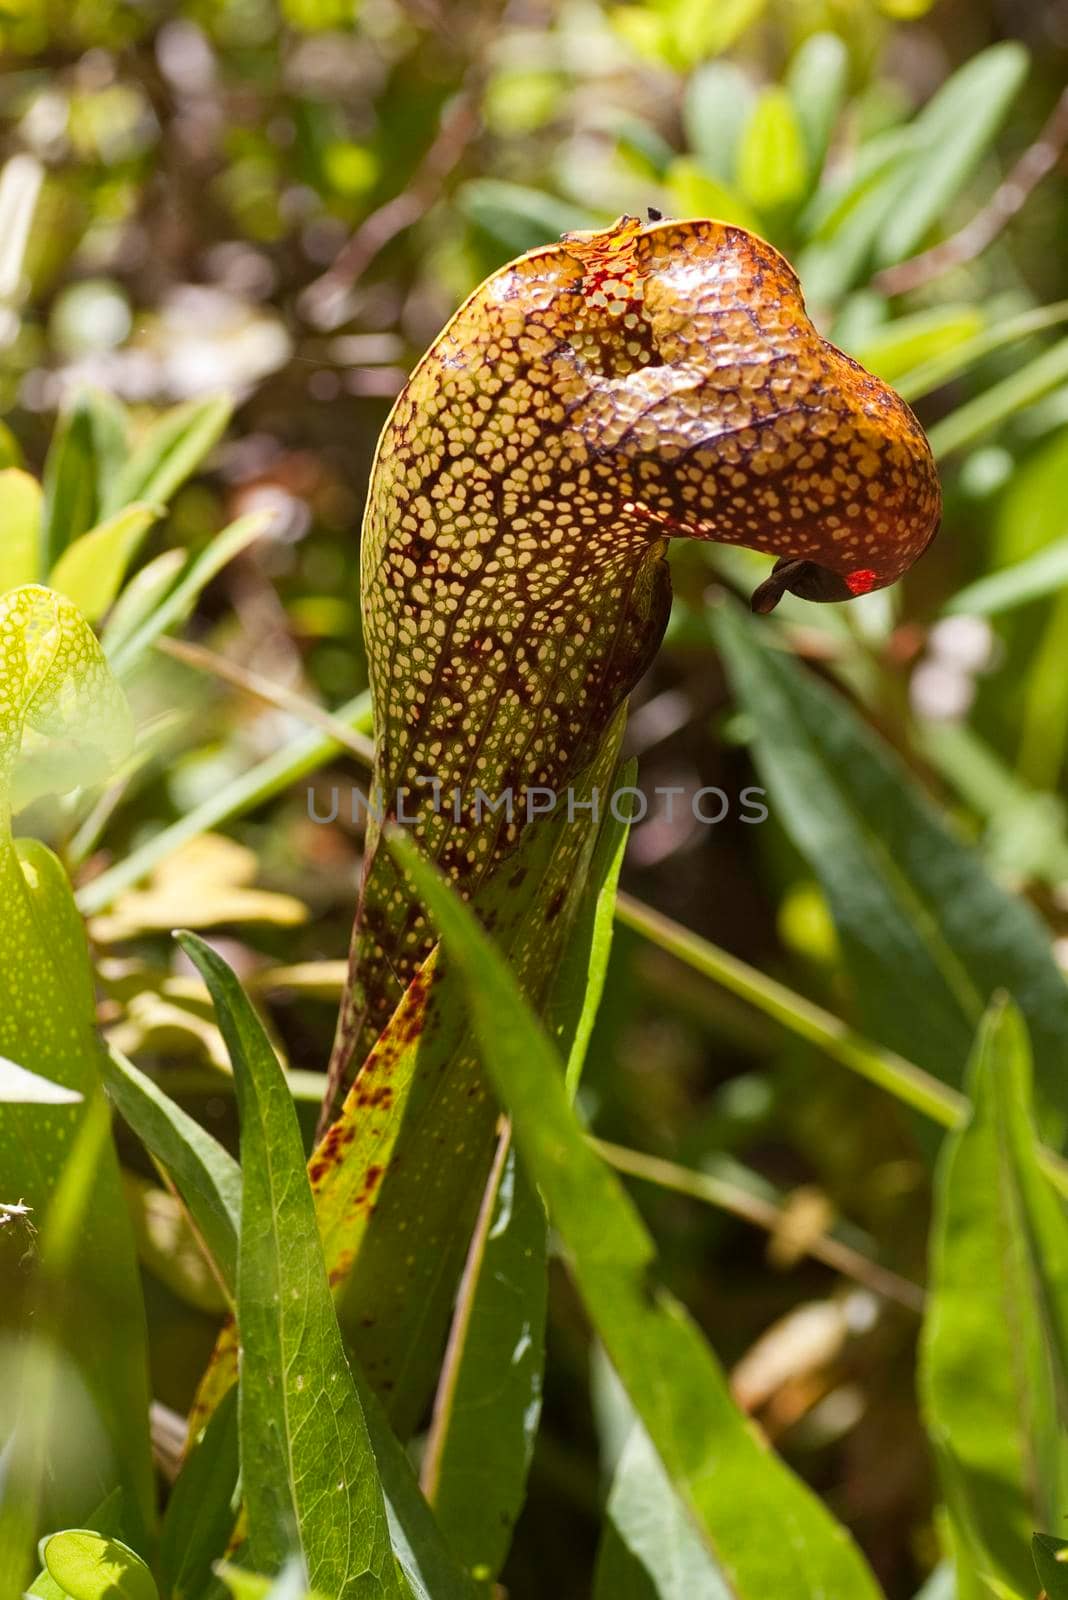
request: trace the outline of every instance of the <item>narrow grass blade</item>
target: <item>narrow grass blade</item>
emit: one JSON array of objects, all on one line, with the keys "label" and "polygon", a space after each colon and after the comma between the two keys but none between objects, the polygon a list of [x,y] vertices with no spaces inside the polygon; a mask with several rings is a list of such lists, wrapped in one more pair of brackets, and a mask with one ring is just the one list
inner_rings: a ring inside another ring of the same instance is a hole
[{"label": "narrow grass blade", "polygon": [[172,1179],[218,1271],[219,1279],[232,1299],[236,1286],[237,1244],[240,1229],[241,1171],[229,1153],[197,1122],[113,1046],[108,1046],[101,1068],[109,1096],[128,1125]]},{"label": "narrow grass blade", "polygon": [[[93,880],[83,885],[77,893],[77,902],[84,915],[94,915],[111,905],[123,891],[141,880],[188,841],[267,802],[325,764],[340,749],[337,741],[324,733],[303,734],[232,781]],[[333,713],[337,719],[358,729],[370,727],[370,697],[363,692]]]},{"label": "narrow grass blade", "polygon": [[105,641],[113,671],[121,675],[127,674],[156,639],[167,630],[182,623],[192,611],[197,599],[210,580],[231,560],[264,532],[270,521],[269,513],[255,512],[238,519],[219,532],[203,551],[191,561],[184,574],[134,632],[118,642]]},{"label": "narrow grass blade", "polygon": [[194,400],[163,413],[149,428],[130,453],[122,469],[114,475],[101,507],[103,516],[112,516],[136,500],[167,502],[223,435],[232,412],[232,402],[227,395],[217,395],[204,400]]},{"label": "narrow grass blade", "polygon": [[430,908],[450,956],[465,981],[472,1020],[485,1065],[512,1119],[520,1154],[541,1189],[586,1308],[677,1492],[694,1516],[711,1553],[737,1597],[759,1599],[786,1592],[802,1600],[833,1594],[871,1600],[880,1593],[856,1548],[816,1499],[765,1447],[735,1407],[716,1359],[684,1309],[656,1282],[654,1245],[620,1184],[587,1143],[567,1101],[561,1064],[521,995],[513,975],[484,931],[404,837],[390,842]]}]

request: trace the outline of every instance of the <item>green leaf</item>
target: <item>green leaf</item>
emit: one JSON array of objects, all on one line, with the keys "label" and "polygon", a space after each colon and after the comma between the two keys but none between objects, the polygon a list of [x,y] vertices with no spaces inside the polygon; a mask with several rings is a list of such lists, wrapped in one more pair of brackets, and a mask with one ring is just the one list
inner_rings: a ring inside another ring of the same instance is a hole
[{"label": "green leaf", "polygon": [[766,8],[767,0],[718,0],[715,5],[694,5],[691,0],[674,0],[669,8],[671,15],[671,28],[676,49],[676,58],[688,67],[730,48],[759,18]]},{"label": "green leaf", "polygon": [[[422,1481],[448,1541],[471,1572],[486,1582],[500,1572],[523,1497],[540,1414],[547,1279],[545,1213],[506,1136],[502,1137],[467,1257],[422,1471]],[[585,887],[547,1007],[547,1025],[554,1042],[568,1057],[567,1093],[574,1099],[608,969],[617,886],[630,828],[609,809],[598,831]],[[636,762],[627,762],[612,774],[611,794],[620,795],[636,781]]]},{"label": "green leaf", "polygon": [[1035,1049],[1041,1126],[1051,1142],[1058,1143],[1068,1123],[1068,1090],[1062,1065],[1068,1050],[1068,989],[1050,954],[1048,933],[1028,906],[1003,891],[988,876],[979,856],[949,831],[890,752],[837,695],[818,684],[796,661],[761,644],[753,627],[732,608],[723,607],[714,623],[738,702],[750,714],[755,731],[754,754],[774,814],[822,884],[837,925],[867,1034],[945,1082],[959,1086],[979,1021],[992,992],[1009,987],[1026,1015]]},{"label": "green leaf", "polygon": [[737,181],[743,196],[760,212],[766,214],[795,205],[804,197],[808,179],[808,164],[804,140],[790,96],[783,88],[769,87],[761,92],[743,132],[737,159]]},{"label": "green leaf", "polygon": [[165,505],[224,434],[232,412],[232,401],[228,395],[216,395],[203,400],[195,400],[167,411],[152,424],[130,453],[122,469],[114,475],[101,505],[101,515],[110,518],[136,500]]},{"label": "green leaf", "polygon": [[101,633],[106,654],[112,659],[124,644],[147,621],[173,586],[187,559],[185,549],[167,549],[149,562],[130,579],[115,602]]},{"label": "green leaf", "polygon": [[493,178],[478,178],[469,181],[458,191],[456,202],[466,220],[484,232],[510,255],[516,255],[569,231],[586,229],[595,224],[591,213],[541,190]]},{"label": "green leaf", "polygon": [[250,1557],[261,1567],[278,1569],[295,1546],[302,1552],[311,1581],[341,1600],[367,1596],[402,1596],[407,1592],[394,1563],[380,1483],[361,1405],[343,1347],[327,1279],[295,1110],[280,1066],[259,1021],[229,968],[204,942],[186,932],[179,941],[208,984],[232,1062],[240,1110],[243,1184],[237,1308],[242,1354],[239,1419],[243,1490],[248,1513]]},{"label": "green leaf", "polygon": [[929,308],[894,320],[872,331],[852,344],[851,353],[871,371],[888,382],[894,382],[903,374],[938,356],[963,345],[978,335],[985,325],[984,313],[977,307],[965,305],[949,305]]},{"label": "green leaf", "polygon": [[849,59],[847,46],[835,33],[822,32],[809,35],[791,58],[784,80],[806,148],[809,171],[814,178],[820,174],[848,85]]},{"label": "green leaf", "polygon": [[607,1520],[598,1554],[593,1600],[712,1600],[732,1600],[732,1594],[681,1503],[644,1428],[637,1423],[631,1429],[618,1464],[606,1509]]},{"label": "green leaf", "polygon": [[37,568],[42,498],[40,486],[32,475],[15,467],[10,467],[0,471],[0,594],[18,586],[32,583],[37,575]]},{"label": "green leaf", "polygon": [[411,1591],[412,1600],[478,1600],[485,1592],[461,1570],[447,1547],[440,1528],[418,1484],[409,1457],[393,1431],[382,1406],[360,1372],[357,1381],[385,1497],[392,1544]]},{"label": "green leaf", "polygon": [[664,186],[674,214],[684,217],[709,217],[757,231],[759,224],[754,212],[735,192],[717,178],[710,176],[698,162],[686,157],[673,160],[665,175]]},{"label": "green leaf", "polygon": [[90,1530],[66,1530],[52,1535],[43,1541],[43,1558],[49,1574],[66,1592],[72,1600],[158,1600],[158,1591],[148,1568],[137,1554],[119,1541]]},{"label": "green leaf", "polygon": [[128,414],[122,402],[110,391],[90,386],[84,393],[92,432],[97,516],[103,516],[109,487],[123,467],[128,455]]},{"label": "green leaf", "polygon": [[868,271],[874,238],[908,181],[915,145],[910,129],[893,129],[861,147],[855,169],[838,181],[829,181],[818,189],[800,219],[801,231],[810,241],[794,261],[808,299],[818,305],[833,304]]},{"label": "green leaf", "polygon": [[738,144],[757,96],[750,77],[732,61],[711,61],[697,68],[688,81],[683,102],[683,122],[688,144],[703,168],[725,185],[733,182]]},{"label": "green leaf", "polygon": [[727,1581],[744,1600],[788,1593],[797,1600],[842,1594],[854,1600],[872,1600],[879,1592],[859,1553],[810,1492],[763,1445],[733,1404],[724,1375],[696,1326],[675,1299],[656,1282],[654,1246],[623,1188],[589,1145],[569,1106],[560,1062],[520,992],[512,972],[474,918],[403,836],[393,836],[390,843],[440,928],[447,953],[463,977],[482,1060],[512,1118],[517,1145],[531,1178],[539,1185],[586,1308],[674,1486],[689,1507]]},{"label": "green leaf", "polygon": [[45,581],[65,549],[95,523],[97,510],[97,482],[93,421],[88,394],[82,391],[58,417],[43,470],[43,498],[38,546],[36,577]]},{"label": "green leaf", "polygon": [[[604,990],[613,937],[618,883],[631,827],[611,809],[602,822],[590,863],[588,884],[578,908],[546,1010],[546,1026],[553,1043],[566,1060],[565,1084],[570,1100],[577,1094],[589,1044]],[[636,784],[637,764],[632,758],[615,770],[611,792],[617,797]]]},{"label": "green leaf", "polygon": [[1058,592],[1068,583],[1068,535],[1048,545],[1029,558],[978,579],[953,595],[944,608],[947,614],[994,615]]},{"label": "green leaf", "polygon": [[422,1484],[450,1547],[468,1572],[487,1583],[500,1572],[522,1503],[540,1415],[547,1288],[545,1208],[520,1167],[507,1132],[502,1137],[466,1262],[423,1467]]},{"label": "green leaf", "polygon": [[239,1461],[237,1419],[237,1390],[235,1386],[222,1400],[202,1436],[187,1457],[171,1491],[161,1529],[159,1568],[169,1600],[208,1600],[220,1587],[212,1579],[213,1565],[225,1554],[237,1516]]},{"label": "green leaf", "polygon": [[1068,320],[1068,301],[1061,301],[1010,317],[987,328],[982,332],[939,355],[932,356],[896,381],[895,386],[901,396],[911,402],[945,385],[990,354],[1009,344],[1022,340]]},{"label": "green leaf", "polygon": [[0,1057],[0,1103],[41,1104],[76,1104],[84,1098],[81,1094],[25,1069],[12,1062]]},{"label": "green leaf", "polygon": [[929,1300],[921,1353],[921,1386],[927,1423],[941,1464],[949,1509],[981,1572],[986,1568],[1026,1596],[1033,1587],[1031,1535],[1034,1526],[1060,1526],[1068,1509],[1068,1218],[1037,1161],[1035,1136],[1030,1119],[1030,1059],[1025,1026],[1015,1006],[999,1002],[984,1019],[968,1074],[974,1113],[965,1129],[947,1137],[939,1160],[932,1234]]},{"label": "green leaf", "polygon": [[948,1560],[941,1562],[914,1598],[914,1600],[962,1600],[959,1596],[952,1564]]},{"label": "green leaf", "polygon": [[1047,1600],[1068,1600],[1068,1541],[1047,1534],[1035,1533],[1032,1539],[1032,1550],[1034,1563],[1047,1595]]},{"label": "green leaf", "polygon": [[1015,41],[996,44],[972,57],[943,84],[912,124],[918,150],[909,183],[881,228],[876,251],[879,265],[889,265],[912,253],[942,218],[994,140],[1028,71],[1028,55]]},{"label": "green leaf", "polygon": [[[122,1508],[122,1496],[120,1491],[114,1491],[103,1500],[86,1520],[87,1528],[99,1534],[113,1536],[119,1531]],[[41,1571],[26,1593],[36,1600],[70,1600],[46,1569]]]},{"label": "green leaf", "polygon": [[216,1569],[234,1600],[328,1600],[327,1596],[307,1588],[300,1562],[289,1563],[277,1579],[270,1579],[238,1568],[228,1563],[219,1563]]},{"label": "green leaf", "polygon": [[[0,598],[0,905],[0,1055],[82,1097],[71,1105],[0,1104],[0,1164],[5,1188],[29,1205],[44,1239],[52,1228],[72,1144],[80,1128],[104,1109],[99,1079],[93,983],[85,936],[65,874],[53,855],[34,840],[11,840],[9,791],[20,743],[32,732],[42,757],[63,754],[53,771],[65,782],[103,775],[124,750],[129,738],[129,711],[90,630],[70,603],[31,585]],[[130,1225],[105,1117],[104,1134],[83,1181],[93,1203],[79,1226],[76,1251],[67,1251],[62,1277],[66,1306],[57,1331],[59,1355],[85,1387],[109,1448],[99,1492],[115,1484],[124,1488],[131,1535],[140,1543],[152,1527],[154,1498],[147,1426],[148,1402],[144,1316]],[[36,1281],[33,1277],[3,1286],[14,1299]]]},{"label": "green leaf", "polygon": [[180,624],[188,617],[201,593],[211,579],[239,553],[263,533],[270,524],[270,512],[254,512],[238,519],[215,535],[207,547],[190,562],[184,574],[136,629],[116,640],[107,639],[108,657],[116,673],[126,675],[156,639],[167,630]]},{"label": "green leaf", "polygon": [[214,1138],[112,1045],[101,1062],[107,1093],[128,1125],[171,1177],[219,1271],[220,1278],[232,1296],[236,1282],[237,1242],[240,1226],[241,1176],[236,1162]]},{"label": "green leaf", "polygon": [[143,504],[133,504],[79,537],[64,550],[50,576],[50,586],[72,600],[88,621],[97,621],[110,606],[120,588],[127,568],[148,529],[161,513],[161,508]]},{"label": "green leaf", "polygon": [[940,459],[975,442],[1068,379],[1068,339],[1064,339],[1049,347],[1022,367],[935,423],[928,431],[929,442],[936,457]]}]

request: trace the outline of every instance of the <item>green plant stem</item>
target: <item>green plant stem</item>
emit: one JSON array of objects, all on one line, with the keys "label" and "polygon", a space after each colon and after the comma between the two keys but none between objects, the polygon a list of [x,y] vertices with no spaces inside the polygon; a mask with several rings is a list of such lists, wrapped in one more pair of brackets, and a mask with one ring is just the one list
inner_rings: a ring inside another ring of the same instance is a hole
[{"label": "green plant stem", "polygon": [[[782,1206],[722,1177],[698,1171],[597,1138],[592,1141],[599,1153],[615,1170],[716,1207],[773,1234],[780,1229],[787,1214]],[[803,1242],[803,1252],[886,1298],[891,1299],[913,1311],[922,1313],[925,1297],[921,1286],[884,1267],[825,1231]]]},{"label": "green plant stem", "polygon": [[[678,959],[747,1002],[842,1065],[853,1071],[947,1129],[959,1127],[968,1117],[971,1105],[964,1095],[903,1058],[869,1040],[824,1009],[626,894],[617,896],[616,919]],[[1068,1162],[1044,1146],[1039,1149],[1040,1165],[1058,1192],[1068,1199]]]},{"label": "green plant stem", "polygon": [[617,901],[616,918],[664,950],[748,1002],[855,1073],[861,1075],[946,1128],[956,1127],[964,1120],[968,1107],[966,1097],[916,1066],[867,1039],[825,1010],[730,954],[627,895],[621,894]]}]

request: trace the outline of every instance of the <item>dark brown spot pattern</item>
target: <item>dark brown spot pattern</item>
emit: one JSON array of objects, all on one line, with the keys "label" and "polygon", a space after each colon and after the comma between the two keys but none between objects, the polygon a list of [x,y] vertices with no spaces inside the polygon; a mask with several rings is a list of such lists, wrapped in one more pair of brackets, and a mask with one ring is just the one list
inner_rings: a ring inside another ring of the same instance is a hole
[{"label": "dark brown spot pattern", "polygon": [[[362,546],[363,606],[376,720],[375,790],[389,804],[400,789],[419,844],[477,907],[480,889],[516,849],[532,785],[560,791],[589,764],[609,723],[659,645],[671,600],[664,551],[670,535],[739,544],[780,557],[753,605],[767,611],[787,588],[812,599],[842,599],[890,584],[922,553],[938,526],[941,496],[929,446],[911,411],[889,388],[819,336],[807,317],[795,272],[773,248],[743,229],[711,221],[639,223],[626,217],[604,234],[567,236],[502,268],[473,293],[418,365],[383,431],[372,479]],[[432,932],[371,825],[351,956],[350,984],[332,1060],[329,1110],[380,1033],[432,943]],[[492,798],[511,788],[516,811],[476,813],[476,788]]]}]

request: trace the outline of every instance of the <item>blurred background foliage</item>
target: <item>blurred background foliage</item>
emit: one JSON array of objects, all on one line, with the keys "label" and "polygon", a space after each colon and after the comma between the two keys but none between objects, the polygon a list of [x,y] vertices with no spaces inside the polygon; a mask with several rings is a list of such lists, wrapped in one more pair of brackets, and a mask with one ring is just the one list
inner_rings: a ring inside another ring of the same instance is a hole
[{"label": "blurred background foliage", "polygon": [[[140,438],[169,407],[228,393],[234,416],[198,410],[199,448],[157,495],[173,501],[132,558],[149,596],[239,515],[263,513],[262,529],[204,587],[188,632],[211,656],[146,655],[128,677],[141,734],[137,758],[100,799],[39,805],[23,825],[50,838],[77,877],[99,957],[101,1022],[225,1139],[234,1133],[221,1044],[204,991],[166,938],[174,924],[207,929],[261,1002],[312,1126],[314,1082],[328,1052],[359,863],[359,823],[310,821],[306,786],[327,814],[331,785],[352,785],[363,769],[338,754],[272,785],[270,761],[309,734],[286,693],[335,708],[366,687],[356,579],[359,523],[375,438],[410,366],[483,275],[526,247],[625,212],[716,216],[758,229],[795,261],[817,325],[904,392],[929,428],[943,465],[947,517],[939,541],[900,588],[838,609],[784,603],[771,635],[848,693],[1003,881],[1035,901],[1068,968],[1068,842],[1062,784],[1068,727],[1068,362],[1063,163],[1066,0],[670,0],[638,4],[525,0],[183,0],[5,0],[0,19],[3,178],[0,182],[0,465],[41,473],[58,413],[69,427],[88,389],[118,397]],[[861,1540],[890,1596],[912,1596],[937,1559],[933,1477],[914,1398],[916,1311],[813,1261],[808,1248],[840,1218],[842,1236],[912,1281],[923,1278],[930,1171],[909,1115],[759,1014],[620,927],[583,1093],[583,1110],[601,1137],[715,1176],[739,1194],[780,1203],[771,1234],[652,1183],[636,1184],[674,1286],[709,1330],[745,1404]],[[748,826],[734,797],[756,778],[707,622],[711,594],[751,587],[763,564],[746,553],[692,545],[674,552],[676,604],[666,646],[636,697],[629,737],[644,787],[720,785],[733,802],[716,828],[660,810],[634,831],[623,883],[632,893],[844,1017],[856,1012],[821,889],[776,817]],[[514,1597],[587,1594],[616,1415],[604,1383],[587,1400],[588,1340],[573,1293],[554,1273],[545,1420],[505,1582]],[[145,1267],[157,1398],[183,1414],[217,1326],[217,1293],[133,1142],[128,1189]],[[3,538],[11,539],[26,481],[7,478]]]}]

